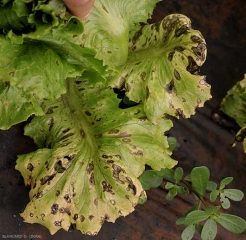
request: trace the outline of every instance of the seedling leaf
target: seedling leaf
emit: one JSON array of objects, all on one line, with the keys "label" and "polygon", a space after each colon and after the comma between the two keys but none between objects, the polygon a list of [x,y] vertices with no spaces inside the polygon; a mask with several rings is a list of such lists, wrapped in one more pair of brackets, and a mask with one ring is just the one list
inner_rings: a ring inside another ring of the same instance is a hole
[{"label": "seedling leaf", "polygon": [[205,193],[207,186],[210,175],[209,169],[206,167],[196,167],[192,169],[191,173],[191,177],[192,185],[197,192],[201,195],[203,195]]},{"label": "seedling leaf", "polygon": [[188,226],[187,226],[182,233],[181,238],[183,240],[191,240],[193,238],[195,231],[195,226],[196,225],[192,224]]},{"label": "seedling leaf", "polygon": [[246,228],[246,221],[243,219],[237,216],[228,214],[220,214],[217,219],[217,222],[220,224],[229,231],[235,233],[242,233]]},{"label": "seedling leaf", "polygon": [[204,240],[211,240],[215,239],[215,238],[217,234],[217,225],[215,221],[211,219],[208,219],[205,223],[202,230],[201,235],[201,239]]}]

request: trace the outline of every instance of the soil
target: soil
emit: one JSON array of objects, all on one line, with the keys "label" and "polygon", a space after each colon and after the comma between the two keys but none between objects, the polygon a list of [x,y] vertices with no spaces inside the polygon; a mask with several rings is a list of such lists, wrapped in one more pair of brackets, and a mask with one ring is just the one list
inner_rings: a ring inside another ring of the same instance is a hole
[{"label": "soil", "polygon": [[[200,72],[207,76],[207,82],[212,86],[212,100],[208,101],[203,108],[199,109],[195,115],[189,119],[174,120],[174,126],[169,134],[177,138],[180,146],[174,153],[173,158],[179,160],[179,164],[188,172],[195,166],[206,166],[210,169],[212,180],[218,183],[225,177],[231,176],[235,179],[229,187],[235,187],[246,193],[246,157],[240,143],[235,147],[231,147],[238,126],[230,119],[219,112],[219,105],[228,90],[238,81],[242,79],[246,69],[245,61],[246,57],[246,0],[185,0],[181,1],[171,0],[159,2],[153,15],[152,22],[158,21],[167,15],[173,13],[180,13],[189,17],[192,21],[193,28],[201,31],[207,42],[208,54],[206,62]],[[161,188],[152,189],[147,192],[148,200],[145,204],[137,206],[136,211],[125,218],[120,218],[114,223],[105,223],[98,235],[94,237],[84,236],[79,231],[71,229],[68,233],[62,230],[51,236],[46,228],[37,224],[26,224],[19,215],[24,209],[28,201],[28,189],[24,186],[22,177],[14,168],[17,155],[34,151],[36,147],[32,140],[23,136],[23,124],[19,124],[6,131],[0,131],[0,237],[4,238],[8,235],[25,235],[29,239],[66,240],[71,239],[75,240],[79,239],[112,240],[163,240],[179,240],[184,227],[175,225],[176,220],[182,216],[193,204],[193,197],[179,197],[172,201],[165,200],[166,191]],[[235,214],[246,219],[246,198],[242,201],[232,203],[232,207],[226,212]],[[239,235],[231,234],[219,226],[217,240],[222,239],[241,240],[246,239],[246,233]],[[197,233],[194,239],[200,239]]]}]

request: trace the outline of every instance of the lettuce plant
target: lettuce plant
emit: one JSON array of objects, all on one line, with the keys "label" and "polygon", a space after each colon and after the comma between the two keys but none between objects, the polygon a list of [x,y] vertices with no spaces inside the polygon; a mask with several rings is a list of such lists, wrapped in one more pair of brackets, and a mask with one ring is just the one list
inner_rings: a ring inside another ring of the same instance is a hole
[{"label": "lettuce plant", "polygon": [[235,146],[235,144],[239,142],[243,142],[244,153],[245,152],[246,152],[246,104],[246,75],[244,75],[244,78],[240,81],[238,82],[228,91],[221,104],[221,110],[230,117],[234,119],[241,129],[240,129],[236,135],[235,140],[233,146]]},{"label": "lettuce plant", "polygon": [[[67,11],[62,1],[58,0],[1,0],[0,15],[0,127],[4,130],[20,122],[29,120],[24,133],[33,138],[39,149],[34,152],[18,156],[16,168],[21,172],[26,185],[30,187],[30,201],[21,215],[27,223],[41,223],[53,234],[62,228],[66,230],[72,225],[85,234],[96,235],[105,221],[114,222],[118,217],[129,215],[138,203],[146,199],[146,195],[139,178],[147,165],[156,171],[173,168],[178,162],[170,157],[171,153],[165,133],[173,126],[169,116],[188,118],[194,114],[197,107],[202,107],[205,101],[210,98],[210,87],[206,82],[205,76],[199,76],[199,70],[206,58],[206,43],[200,32],[192,29],[190,20],[186,16],[178,14],[169,15],[158,23],[146,24],[158,0],[137,1],[133,0],[97,0],[89,18],[82,22]],[[127,106],[120,108],[121,100]],[[117,93],[122,96],[122,100],[117,97]]]}]

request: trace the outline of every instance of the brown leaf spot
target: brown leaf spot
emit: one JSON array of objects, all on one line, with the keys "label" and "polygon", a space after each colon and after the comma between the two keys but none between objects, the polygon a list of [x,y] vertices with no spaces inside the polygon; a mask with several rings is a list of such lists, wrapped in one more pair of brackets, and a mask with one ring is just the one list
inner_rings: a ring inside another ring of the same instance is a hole
[{"label": "brown leaf spot", "polygon": [[85,111],[85,113],[87,116],[91,116],[92,115],[89,111]]},{"label": "brown leaf spot", "polygon": [[95,182],[94,173],[91,173],[90,179],[90,183],[91,185],[95,185]]},{"label": "brown leaf spot", "polygon": [[74,218],[75,222],[78,218],[78,214],[74,214],[73,220]]},{"label": "brown leaf spot", "polygon": [[110,200],[110,203],[113,205],[115,205],[115,201],[114,200]]},{"label": "brown leaf spot", "polygon": [[174,76],[177,80],[181,80],[181,77],[179,73],[175,68],[174,71]]},{"label": "brown leaf spot", "polygon": [[199,37],[195,35],[193,35],[190,37],[191,41],[192,41],[196,43],[203,43],[203,39],[202,39]]},{"label": "brown leaf spot", "polygon": [[85,218],[82,214],[80,217],[80,221],[83,222],[84,222]]},{"label": "brown leaf spot", "polygon": [[45,214],[42,213],[41,215],[41,219],[44,221]]},{"label": "brown leaf spot", "polygon": [[147,120],[147,116],[142,116],[138,118],[141,122],[143,122]]},{"label": "brown leaf spot", "polygon": [[94,164],[92,162],[88,164],[87,169],[87,173],[90,174],[92,173],[90,172],[92,172],[94,168]]},{"label": "brown leaf spot", "polygon": [[30,163],[27,165],[27,169],[30,171],[33,171],[34,170],[34,166]]},{"label": "brown leaf spot", "polygon": [[60,227],[61,227],[62,220],[60,221],[55,221],[54,224],[55,226]]},{"label": "brown leaf spot", "polygon": [[176,108],[176,116],[178,116],[184,118],[185,118],[185,116],[182,109],[178,108],[177,110]]},{"label": "brown leaf spot", "polygon": [[112,191],[112,187],[109,183],[108,185],[106,181],[104,181],[102,182],[103,192],[108,192],[112,194],[112,195],[116,194]]},{"label": "brown leaf spot", "polygon": [[118,129],[114,129],[112,130],[111,130],[107,133],[110,134],[116,134],[120,132],[120,130]]},{"label": "brown leaf spot", "polygon": [[187,34],[189,29],[189,27],[184,25],[182,26],[181,27],[176,29],[175,32],[175,37],[179,37],[184,34]]},{"label": "brown leaf spot", "polygon": [[41,185],[43,185],[52,180],[55,176],[55,174],[54,174],[50,176],[46,176],[40,179]]},{"label": "brown leaf spot", "polygon": [[54,203],[51,207],[51,214],[55,214],[54,215],[58,212],[59,206],[58,204]]},{"label": "brown leaf spot", "polygon": [[146,72],[142,72],[140,75],[141,80],[144,81],[145,81],[146,75],[147,75]]},{"label": "brown leaf spot", "polygon": [[54,120],[52,116],[51,118],[48,119],[47,124],[49,126],[49,130],[50,132],[54,124]]},{"label": "brown leaf spot", "polygon": [[80,133],[81,137],[84,138],[85,137],[85,133],[81,128]]},{"label": "brown leaf spot", "polygon": [[171,51],[168,55],[168,60],[171,62],[173,59],[173,57],[175,53],[173,50],[172,53]]},{"label": "brown leaf spot", "polygon": [[89,215],[89,219],[90,221],[96,216],[93,215]]},{"label": "brown leaf spot", "polygon": [[66,194],[64,197],[64,198],[67,203],[71,203],[71,199],[69,195],[70,194]]},{"label": "brown leaf spot", "polygon": [[200,67],[199,67],[191,56],[186,57],[188,58],[188,67],[187,65],[186,70],[192,74],[197,75],[199,73]]},{"label": "brown leaf spot", "polygon": [[181,46],[177,46],[173,49],[176,51],[183,52],[185,49]]},{"label": "brown leaf spot", "polygon": [[174,80],[172,80],[167,84],[166,84],[165,88],[167,92],[171,94],[173,92],[174,88]]},{"label": "brown leaf spot", "polygon": [[139,150],[137,152],[133,152],[134,155],[141,156],[142,158],[143,154],[143,151]]},{"label": "brown leaf spot", "polygon": [[37,193],[36,198],[41,198],[43,195],[43,191],[41,191]]}]

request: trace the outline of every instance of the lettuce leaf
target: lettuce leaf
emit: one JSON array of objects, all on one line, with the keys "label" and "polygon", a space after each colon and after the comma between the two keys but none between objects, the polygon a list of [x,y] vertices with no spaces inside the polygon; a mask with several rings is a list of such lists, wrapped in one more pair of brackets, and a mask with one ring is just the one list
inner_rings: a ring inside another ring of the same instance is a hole
[{"label": "lettuce leaf", "polygon": [[237,142],[243,142],[244,151],[246,152],[246,74],[244,74],[244,78],[240,81],[235,84],[227,93],[226,97],[222,100],[221,106],[221,110],[230,117],[234,119],[241,128],[236,135],[235,140],[233,145],[234,147]]},{"label": "lettuce leaf", "polygon": [[37,222],[47,227],[52,234],[61,228],[68,230],[71,224],[76,224],[76,228],[86,234],[93,235],[97,234],[104,221],[114,222],[120,216],[125,216],[133,211],[139,200],[145,193],[138,178],[144,170],[146,164],[157,170],[174,167],[177,162],[170,158],[167,139],[164,134],[172,125],[170,120],[164,119],[155,126],[147,120],[141,104],[128,109],[122,109],[118,108],[119,101],[113,91],[102,86],[94,87],[90,85],[83,79],[72,80],[68,79],[67,93],[55,101],[45,100],[42,105],[46,115],[39,117],[35,117],[26,129],[25,133],[33,138],[40,149],[35,152],[19,156],[17,162],[16,169],[21,172],[27,185],[31,186],[30,201],[22,215],[26,222],[33,223]]},{"label": "lettuce leaf", "polygon": [[154,124],[166,114],[176,116],[189,117],[194,114],[197,107],[203,106],[204,102],[210,98],[210,85],[206,83],[205,76],[199,76],[199,70],[206,58],[206,44],[201,32],[191,29],[191,24],[189,19],[183,15],[178,14],[174,14],[168,16],[158,23],[143,26],[139,26],[137,30],[131,32],[129,46],[129,55],[126,63],[122,65],[118,68],[120,75],[113,78],[111,82],[111,87],[124,88],[129,99],[135,102],[143,102],[145,111],[148,117]]},{"label": "lettuce leaf", "polygon": [[83,36],[85,46],[91,48],[97,49],[96,58],[104,60],[105,63],[113,68],[118,66],[124,64],[128,56],[128,50],[129,32],[137,27],[141,23],[145,23],[150,16],[156,4],[159,0],[131,1],[133,0],[97,0],[91,13],[87,20],[85,22],[85,32]]},{"label": "lettuce leaf", "polygon": [[1,118],[0,119],[0,123],[1,129],[7,129],[18,122],[21,122],[26,120],[30,115],[34,114],[37,116],[44,115],[43,111],[35,97],[31,95],[16,87],[10,86],[0,81],[0,114]]},{"label": "lettuce leaf", "polygon": [[[172,168],[178,163],[172,159],[165,132],[172,127],[172,122],[167,119],[167,115],[188,117],[210,97],[210,87],[206,82],[204,76],[199,76],[199,70],[206,58],[206,43],[199,31],[191,29],[189,19],[182,15],[176,14],[167,17],[159,23],[148,25],[146,22],[158,0],[135,1],[131,0],[97,0],[89,18],[84,21],[70,15],[62,1],[58,0],[2,0],[0,8],[0,43],[0,113],[5,116],[0,120],[0,128],[5,129],[34,115],[31,121],[25,129],[25,134],[33,138],[39,149],[31,153],[18,156],[16,168],[23,175],[26,185],[30,187],[30,201],[21,216],[29,223],[39,223],[47,227],[52,235],[61,228],[68,230],[72,224],[83,233],[90,235],[96,235],[105,221],[114,222],[118,217],[127,215],[133,211],[139,200],[144,201],[146,195],[138,178],[143,173],[146,164],[156,171],[167,168]],[[119,109],[119,101],[112,88],[125,91],[130,103],[134,102],[133,106],[126,109]]]},{"label": "lettuce leaf", "polygon": [[226,97],[223,100],[221,104],[221,110],[236,121],[239,126],[242,127],[246,125],[246,78],[246,74],[245,74],[243,79],[235,84],[227,93]]}]

